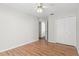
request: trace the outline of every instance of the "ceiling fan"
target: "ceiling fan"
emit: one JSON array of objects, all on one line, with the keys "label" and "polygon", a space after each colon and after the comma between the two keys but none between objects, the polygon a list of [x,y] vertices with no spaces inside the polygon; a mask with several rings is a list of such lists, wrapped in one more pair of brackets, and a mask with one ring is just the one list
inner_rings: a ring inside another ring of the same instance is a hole
[{"label": "ceiling fan", "polygon": [[42,13],[44,8],[48,8],[42,4],[44,3],[39,3],[36,7],[36,9],[38,13]]}]

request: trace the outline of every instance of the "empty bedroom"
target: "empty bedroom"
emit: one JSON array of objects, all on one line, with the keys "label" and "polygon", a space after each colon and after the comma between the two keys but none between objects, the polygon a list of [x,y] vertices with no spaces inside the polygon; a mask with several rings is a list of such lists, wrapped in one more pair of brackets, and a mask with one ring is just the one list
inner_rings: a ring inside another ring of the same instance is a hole
[{"label": "empty bedroom", "polygon": [[79,6],[78,8],[79,4],[79,3],[0,3],[0,56],[78,56],[79,52]]}]

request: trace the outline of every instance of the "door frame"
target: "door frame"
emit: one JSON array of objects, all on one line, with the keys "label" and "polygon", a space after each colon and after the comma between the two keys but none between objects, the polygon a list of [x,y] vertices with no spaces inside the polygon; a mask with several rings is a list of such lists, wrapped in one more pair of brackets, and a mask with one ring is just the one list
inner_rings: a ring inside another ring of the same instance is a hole
[{"label": "door frame", "polygon": [[[48,42],[48,20],[46,20],[45,23],[46,28],[44,29],[46,29],[45,32],[45,37]],[[39,21],[39,39],[41,39],[41,22],[43,21]]]}]

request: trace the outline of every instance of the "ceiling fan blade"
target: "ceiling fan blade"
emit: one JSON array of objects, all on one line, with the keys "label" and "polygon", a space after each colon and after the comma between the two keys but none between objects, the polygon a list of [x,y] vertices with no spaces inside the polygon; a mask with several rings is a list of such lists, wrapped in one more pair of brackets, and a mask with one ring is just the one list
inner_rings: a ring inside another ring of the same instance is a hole
[{"label": "ceiling fan blade", "polygon": [[47,6],[42,6],[43,8],[47,8]]}]

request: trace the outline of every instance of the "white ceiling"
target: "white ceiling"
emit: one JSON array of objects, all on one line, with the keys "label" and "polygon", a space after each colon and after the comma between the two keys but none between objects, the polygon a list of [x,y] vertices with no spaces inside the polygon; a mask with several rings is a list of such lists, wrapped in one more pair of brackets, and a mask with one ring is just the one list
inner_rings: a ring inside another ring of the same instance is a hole
[{"label": "white ceiling", "polygon": [[78,9],[76,9],[78,4],[76,3],[44,3],[43,5],[48,7],[44,9],[43,13],[37,13],[36,10],[37,2],[36,4],[32,3],[6,3],[3,5],[5,5],[18,11],[31,15],[38,17],[47,17],[48,16],[52,13],[54,13],[54,15],[56,15],[58,17],[69,15],[75,15],[76,14],[76,10]]}]

